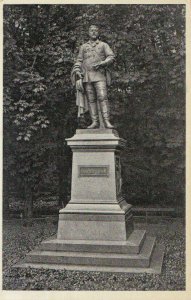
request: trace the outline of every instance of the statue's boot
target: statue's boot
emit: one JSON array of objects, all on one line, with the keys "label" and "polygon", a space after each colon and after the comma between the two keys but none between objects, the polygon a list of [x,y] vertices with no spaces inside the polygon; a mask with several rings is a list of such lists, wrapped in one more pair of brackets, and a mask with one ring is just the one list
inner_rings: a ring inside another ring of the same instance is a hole
[{"label": "statue's boot", "polygon": [[110,123],[109,106],[108,100],[102,100],[104,101],[100,101],[100,106],[102,114],[106,128],[112,129],[115,127]]},{"label": "statue's boot", "polygon": [[99,126],[98,118],[99,120],[98,114],[97,103],[95,102],[91,102],[93,103],[89,103],[90,110],[90,114],[92,119],[92,124],[86,128],[91,129],[98,128]]}]

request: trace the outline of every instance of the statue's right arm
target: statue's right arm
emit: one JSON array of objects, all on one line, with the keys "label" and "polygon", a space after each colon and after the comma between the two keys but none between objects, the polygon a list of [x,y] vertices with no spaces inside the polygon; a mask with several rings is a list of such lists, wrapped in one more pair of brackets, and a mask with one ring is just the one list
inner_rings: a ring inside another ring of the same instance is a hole
[{"label": "statue's right arm", "polygon": [[76,62],[77,63],[81,64],[83,61],[83,46],[84,45],[80,46],[79,51]]},{"label": "statue's right arm", "polygon": [[73,86],[74,84],[75,86],[75,83],[78,77],[79,78],[83,78],[82,66],[83,58],[83,45],[82,45],[79,50],[79,53],[78,53],[76,61],[72,69],[71,78]]}]

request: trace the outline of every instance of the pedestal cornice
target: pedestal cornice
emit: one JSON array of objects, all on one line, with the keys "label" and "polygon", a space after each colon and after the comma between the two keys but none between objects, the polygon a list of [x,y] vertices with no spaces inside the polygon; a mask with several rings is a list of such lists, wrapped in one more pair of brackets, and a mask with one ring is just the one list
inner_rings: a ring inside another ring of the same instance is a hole
[{"label": "pedestal cornice", "polygon": [[121,149],[125,148],[126,141],[124,139],[120,138],[116,130],[112,129],[78,129],[73,137],[66,139],[67,140],[67,144],[71,147],[74,152],[76,148],[77,149],[80,149],[88,151],[89,149],[97,151],[104,151],[104,149],[113,151],[115,149]]}]

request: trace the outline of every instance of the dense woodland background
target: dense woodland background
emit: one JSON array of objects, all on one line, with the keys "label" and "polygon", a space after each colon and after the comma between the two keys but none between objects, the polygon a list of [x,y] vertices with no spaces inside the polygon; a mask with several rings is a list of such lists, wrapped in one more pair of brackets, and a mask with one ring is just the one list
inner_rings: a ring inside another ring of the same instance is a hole
[{"label": "dense woodland background", "polygon": [[101,29],[100,38],[111,46],[116,55],[116,59],[113,69],[113,83],[109,90],[109,98],[111,106],[112,120],[121,136],[127,140],[127,146],[122,158],[123,172],[123,192],[128,202],[134,205],[184,207],[185,115],[185,5],[105,5],[4,5],[4,171],[4,215],[14,208],[23,211],[26,217],[30,217],[40,207],[53,206],[55,210],[66,205],[70,198],[71,152],[64,140],[75,133],[76,128],[85,127],[89,121],[88,115],[82,120],[77,120],[77,109],[75,105],[75,90],[71,87],[70,74],[80,44],[88,40],[88,26],[93,23],[99,25]]}]

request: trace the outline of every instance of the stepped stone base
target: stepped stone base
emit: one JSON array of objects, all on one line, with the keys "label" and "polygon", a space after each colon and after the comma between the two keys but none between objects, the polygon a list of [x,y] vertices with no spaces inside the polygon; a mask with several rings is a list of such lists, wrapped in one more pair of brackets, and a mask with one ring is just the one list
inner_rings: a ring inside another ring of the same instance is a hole
[{"label": "stepped stone base", "polygon": [[29,267],[39,268],[62,269],[70,270],[93,271],[116,272],[143,273],[141,272],[161,274],[161,272],[164,253],[164,248],[160,245],[155,245],[155,238],[147,236],[145,231],[141,230],[134,230],[126,242],[115,241],[83,241],[59,240],[57,239],[44,241],[39,247],[29,253],[23,261],[14,267]]},{"label": "stepped stone base", "polygon": [[140,272],[157,273],[161,272],[164,250],[162,246],[156,245],[155,237],[148,237],[145,230],[134,230],[132,211],[132,206],[125,201],[121,196],[121,177],[120,152],[125,145],[125,141],[119,137],[116,131],[111,129],[77,130],[76,135],[67,141],[73,152],[72,175],[72,184],[71,199],[67,206],[59,212],[58,234],[55,239],[42,242],[40,247],[29,253],[22,263],[15,266],[19,267],[38,267],[75,270],[118,272],[131,272],[135,273]]}]

